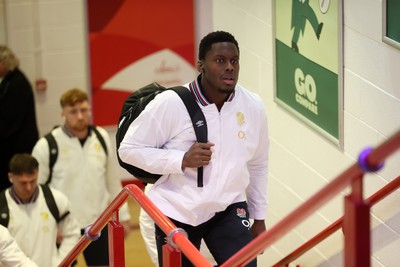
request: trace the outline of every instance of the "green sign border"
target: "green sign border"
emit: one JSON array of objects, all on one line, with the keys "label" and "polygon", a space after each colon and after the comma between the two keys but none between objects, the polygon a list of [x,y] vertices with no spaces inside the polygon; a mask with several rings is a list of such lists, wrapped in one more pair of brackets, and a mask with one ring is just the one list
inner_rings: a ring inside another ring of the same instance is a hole
[{"label": "green sign border", "polygon": [[343,40],[342,36],[343,30],[343,0],[273,0],[274,60],[274,84],[275,89],[274,100],[282,107],[343,150]]},{"label": "green sign border", "polygon": [[382,15],[383,21],[382,23],[383,29],[382,33],[383,33],[382,41],[400,50],[400,18],[399,14],[400,10],[400,0],[382,0],[382,10],[383,14]]}]

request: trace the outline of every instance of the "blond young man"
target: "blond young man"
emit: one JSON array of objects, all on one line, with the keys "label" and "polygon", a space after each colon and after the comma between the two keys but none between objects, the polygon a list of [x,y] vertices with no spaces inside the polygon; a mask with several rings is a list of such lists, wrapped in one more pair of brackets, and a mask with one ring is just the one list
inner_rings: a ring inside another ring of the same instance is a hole
[{"label": "blond young man", "polygon": [[[48,181],[50,172],[49,163],[49,146],[45,138],[41,138],[35,146],[32,153],[40,161],[39,183],[49,182],[49,185],[65,193],[71,201],[71,210],[77,217],[82,233],[87,226],[93,223],[122,189],[116,162],[113,153],[115,149],[112,147],[109,135],[104,128],[91,125],[91,111],[87,93],[78,88],[74,88],[65,92],[60,98],[61,114],[64,121],[63,125],[52,130],[51,132],[55,139],[58,147],[58,156],[53,168],[51,182]],[[109,259],[108,252],[108,240],[107,227],[105,226],[99,239],[89,245],[84,252],[85,259],[88,266],[108,266]],[[130,216],[127,204],[120,208],[119,219],[124,224],[126,233],[130,231]],[[94,130],[99,132],[106,145],[105,150]]]}]

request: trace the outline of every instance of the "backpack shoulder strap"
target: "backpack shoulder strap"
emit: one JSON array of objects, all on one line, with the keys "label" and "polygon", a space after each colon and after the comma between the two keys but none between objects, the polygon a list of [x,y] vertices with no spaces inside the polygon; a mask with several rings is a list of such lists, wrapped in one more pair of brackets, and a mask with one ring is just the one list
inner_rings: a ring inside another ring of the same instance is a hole
[{"label": "backpack shoulder strap", "polygon": [[64,214],[60,216],[59,210],[56,204],[56,202],[49,186],[44,184],[39,185],[41,186],[45,199],[47,205],[51,213],[55,219],[57,223],[57,224],[63,220],[70,212],[68,211]]},{"label": "backpack shoulder strap", "polygon": [[101,134],[96,127],[97,126],[91,125],[90,127],[94,132],[99,140],[103,148],[106,155],[108,156],[108,151],[104,138]]},{"label": "backpack shoulder strap", "polygon": [[49,174],[46,184],[48,184],[50,183],[52,178],[53,168],[58,156],[58,146],[56,141],[54,137],[51,132],[49,132],[43,137],[47,140],[49,148]]},{"label": "backpack shoulder strap", "polygon": [[9,210],[7,201],[6,196],[5,194],[7,189],[5,189],[0,192],[0,224],[4,226],[5,227],[7,227],[9,222]]},{"label": "backpack shoulder strap", "polygon": [[[195,99],[190,90],[189,91],[186,87],[180,86],[169,88],[176,92],[181,98],[186,107],[191,118],[195,133],[198,142],[204,142],[204,143],[208,141],[208,137],[207,124],[204,115]],[[198,167],[198,187],[203,187],[203,167]]]},{"label": "backpack shoulder strap", "polygon": [[170,88],[173,90],[180,96],[188,111],[193,123],[193,125],[197,139],[197,141],[202,142],[207,142],[208,140],[207,124],[204,115],[195,99],[190,90],[182,86]]},{"label": "backpack shoulder strap", "polygon": [[49,186],[43,184],[39,185],[41,186],[45,199],[47,205],[50,211],[57,222],[58,224],[59,220],[59,216],[60,217],[58,208],[55,201],[54,197],[49,187]]}]

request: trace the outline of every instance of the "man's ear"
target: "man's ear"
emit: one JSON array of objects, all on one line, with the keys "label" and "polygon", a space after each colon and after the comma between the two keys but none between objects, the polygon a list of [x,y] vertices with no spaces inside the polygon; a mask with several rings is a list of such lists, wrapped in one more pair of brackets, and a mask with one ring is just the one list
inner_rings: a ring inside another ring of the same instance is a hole
[{"label": "man's ear", "polygon": [[10,171],[8,174],[9,180],[12,184],[13,182],[12,173],[11,175]]},{"label": "man's ear", "polygon": [[61,118],[63,123],[65,123],[66,117],[63,109],[61,112]]},{"label": "man's ear", "polygon": [[197,64],[197,70],[201,73],[203,73],[204,72],[203,63],[202,61],[198,61]]}]

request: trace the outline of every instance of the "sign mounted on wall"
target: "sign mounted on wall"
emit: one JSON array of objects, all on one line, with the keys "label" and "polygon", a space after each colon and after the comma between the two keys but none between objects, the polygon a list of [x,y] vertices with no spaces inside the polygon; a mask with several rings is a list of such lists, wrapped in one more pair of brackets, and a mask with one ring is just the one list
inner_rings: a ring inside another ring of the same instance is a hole
[{"label": "sign mounted on wall", "polygon": [[400,0],[384,0],[383,3],[383,24],[382,22],[383,28],[383,41],[388,44],[392,45],[394,47],[400,49]]},{"label": "sign mounted on wall", "polygon": [[144,2],[139,0],[120,0],[106,1],[88,0],[87,4],[90,81],[91,95],[94,123],[103,126],[113,126],[117,124],[122,105],[127,96],[135,90],[152,82],[156,82],[167,87],[181,85],[193,79],[198,74],[195,65],[195,50],[194,1],[178,0],[171,1],[157,0]]},{"label": "sign mounted on wall", "polygon": [[275,101],[328,139],[343,148],[342,128],[343,124],[342,59],[342,5],[341,0],[274,0],[274,12],[275,18],[274,22],[275,38]]}]

